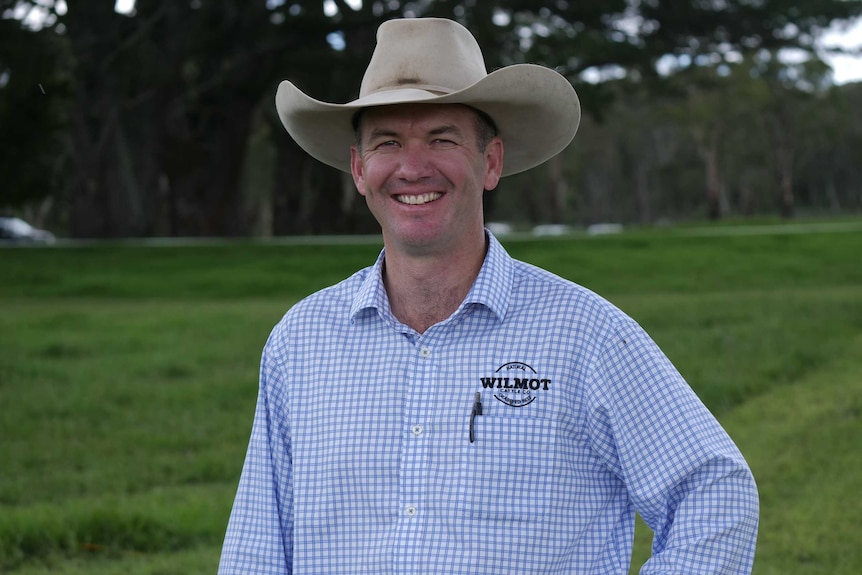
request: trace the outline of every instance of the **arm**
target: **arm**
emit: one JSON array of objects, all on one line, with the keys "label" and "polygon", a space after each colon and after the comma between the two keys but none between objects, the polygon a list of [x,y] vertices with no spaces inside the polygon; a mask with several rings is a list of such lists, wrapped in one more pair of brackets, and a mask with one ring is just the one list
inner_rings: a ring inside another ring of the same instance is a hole
[{"label": "arm", "polygon": [[271,345],[274,338],[270,338],[262,359],[259,391],[250,440],[221,555],[218,575],[260,574],[281,575],[292,573],[292,483],[290,438],[287,418],[278,401],[284,389],[280,368],[272,358]]},{"label": "arm", "polygon": [[722,427],[697,397],[670,362],[641,328],[631,320],[621,323],[597,362],[592,380],[591,430],[597,450],[625,484],[635,507],[654,532],[652,556],[642,569],[641,575],[678,574],[749,574],[752,568],[758,521],[758,495],[752,474],[740,452]]}]

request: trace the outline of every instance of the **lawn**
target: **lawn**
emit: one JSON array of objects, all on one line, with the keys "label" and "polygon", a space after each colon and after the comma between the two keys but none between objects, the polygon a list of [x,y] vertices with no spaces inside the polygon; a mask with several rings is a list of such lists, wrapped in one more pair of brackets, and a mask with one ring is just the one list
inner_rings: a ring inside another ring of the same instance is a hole
[{"label": "lawn", "polygon": [[[115,245],[0,250],[4,278],[0,296],[0,571],[23,575],[55,573],[157,575],[214,573],[251,423],[256,391],[259,353],[271,328],[294,301],[373,262],[380,245],[263,244],[236,242],[173,247]],[[538,264],[601,293],[632,315],[649,331],[736,440],[754,470],[761,493],[762,517],[755,574],[857,574],[861,572],[862,506],[862,314],[862,232],[701,237],[668,231],[597,238],[580,237],[504,242],[513,256]],[[649,532],[639,525],[633,573],[649,554]]]}]

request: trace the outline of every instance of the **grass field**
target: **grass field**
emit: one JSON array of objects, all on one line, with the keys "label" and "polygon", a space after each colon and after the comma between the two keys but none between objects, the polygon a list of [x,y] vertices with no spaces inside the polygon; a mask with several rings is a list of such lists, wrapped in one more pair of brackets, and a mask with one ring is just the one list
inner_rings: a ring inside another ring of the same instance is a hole
[{"label": "grass field", "polygon": [[[17,574],[109,574],[158,575],[214,573],[250,427],[256,393],[258,356],[270,329],[293,301],[374,261],[379,245],[269,245],[229,243],[178,247],[105,246],[0,250],[0,307],[0,572]],[[672,232],[636,233],[613,237],[504,242],[512,255],[547,268],[602,293],[645,326],[740,445],[759,480],[762,510],[755,574],[862,574],[862,496],[862,232],[695,237]],[[639,525],[633,573],[649,554],[650,533]]]}]

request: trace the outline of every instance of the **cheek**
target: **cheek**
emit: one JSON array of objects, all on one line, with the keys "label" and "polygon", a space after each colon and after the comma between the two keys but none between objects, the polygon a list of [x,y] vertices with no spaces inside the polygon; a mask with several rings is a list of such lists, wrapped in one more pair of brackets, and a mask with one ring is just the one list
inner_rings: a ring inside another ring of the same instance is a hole
[{"label": "cheek", "polygon": [[350,166],[351,170],[351,174],[354,184],[360,195],[367,196],[368,191],[367,170],[366,162],[362,158],[360,153],[355,145],[351,147],[351,162]]},{"label": "cheek", "polygon": [[376,158],[371,157],[364,160],[361,164],[358,176],[354,173],[354,179],[360,194],[367,197],[375,194],[375,191],[380,189],[385,181],[385,166]]},{"label": "cheek", "polygon": [[373,171],[370,171],[367,165],[363,165],[358,173],[354,170],[353,179],[359,194],[367,198],[373,193],[374,185],[374,176]]},{"label": "cheek", "polygon": [[354,177],[355,186],[356,186],[358,193],[362,196],[367,198],[368,194],[368,191],[366,186],[364,180],[358,180]]},{"label": "cheek", "polygon": [[365,172],[363,179],[360,186],[358,186],[359,193],[369,201],[379,195],[379,182],[375,181],[373,173]]}]

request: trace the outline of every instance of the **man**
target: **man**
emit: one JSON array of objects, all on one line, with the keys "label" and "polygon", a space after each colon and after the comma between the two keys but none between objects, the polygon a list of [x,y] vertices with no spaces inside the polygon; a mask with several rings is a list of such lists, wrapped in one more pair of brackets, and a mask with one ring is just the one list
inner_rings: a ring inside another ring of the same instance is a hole
[{"label": "man", "polygon": [[278,89],[277,108],[289,133],[315,158],[350,173],[383,231],[384,250],[375,264],[295,305],[274,329],[263,352],[259,395],[249,448],[224,545],[220,574],[464,573],[627,574],[629,567],[636,509],[655,532],[652,556],[641,573],[750,573],[758,520],[758,498],[752,475],[738,449],[663,354],[634,321],[593,292],[511,258],[483,226],[482,195],[503,176],[534,167],[562,150],[574,137],[581,111],[572,85],[554,71],[534,65],[515,65],[487,74],[479,48],[469,31],[449,20],[409,19],[384,22],[357,101],[342,105],[318,102],[284,81]]}]

